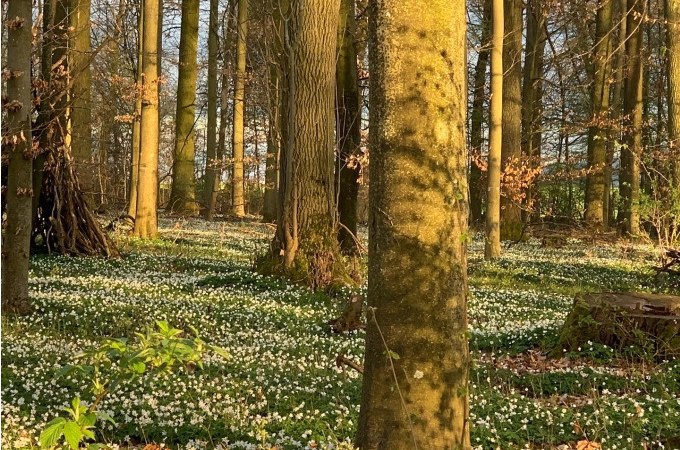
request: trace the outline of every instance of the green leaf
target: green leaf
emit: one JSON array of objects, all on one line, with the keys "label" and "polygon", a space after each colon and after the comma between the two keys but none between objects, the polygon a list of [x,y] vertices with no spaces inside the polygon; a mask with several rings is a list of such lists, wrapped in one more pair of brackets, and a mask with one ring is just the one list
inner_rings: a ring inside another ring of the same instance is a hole
[{"label": "green leaf", "polygon": [[146,370],[146,364],[141,361],[137,361],[135,362],[130,363],[129,367],[132,372],[136,374],[143,374]]},{"label": "green leaf", "polygon": [[388,353],[391,359],[395,360],[399,360],[400,358],[399,354],[391,350],[388,350]]},{"label": "green leaf", "polygon": [[117,426],[117,424],[113,418],[108,414],[102,411],[97,411],[96,414],[99,419],[109,422],[115,426]]},{"label": "green leaf", "polygon": [[57,417],[51,421],[47,424],[45,429],[41,433],[39,438],[40,448],[51,448],[55,446],[61,437],[63,433],[63,428],[66,421],[63,417]]},{"label": "green leaf", "polygon": [[84,427],[89,428],[93,427],[96,422],[97,418],[96,414],[92,412],[90,412],[85,414],[81,417],[80,424]]},{"label": "green leaf", "polygon": [[167,321],[156,321],[156,324],[161,332],[166,333],[167,333],[170,329],[169,325]]},{"label": "green leaf", "polygon": [[69,445],[73,450],[77,450],[81,441],[83,437],[83,434],[80,427],[78,423],[71,421],[69,421],[64,424],[63,429],[63,433],[66,440]]}]

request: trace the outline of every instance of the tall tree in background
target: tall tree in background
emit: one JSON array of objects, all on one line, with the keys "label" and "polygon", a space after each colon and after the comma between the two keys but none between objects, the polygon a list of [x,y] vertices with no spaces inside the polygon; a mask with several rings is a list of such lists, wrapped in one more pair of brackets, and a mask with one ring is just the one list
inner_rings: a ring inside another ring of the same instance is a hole
[{"label": "tall tree in background", "polygon": [[7,59],[3,76],[7,79],[6,104],[3,98],[3,107],[7,112],[6,130],[3,129],[3,145],[9,152],[8,182],[6,191],[7,213],[7,221],[2,252],[2,300],[1,309],[3,313],[22,313],[27,311],[29,306],[28,285],[29,256],[32,219],[32,173],[33,156],[31,126],[32,97],[31,83],[32,5],[31,0],[9,0],[7,10],[7,22],[3,21],[7,28]]},{"label": "tall tree in background", "polygon": [[208,55],[207,96],[208,103],[207,107],[206,170],[204,192],[204,215],[207,220],[212,220],[215,210],[216,203],[213,199],[219,188],[221,169],[221,162],[217,157],[217,103],[218,99],[217,90],[218,31],[218,24],[219,4],[218,0],[210,0],[208,40]]},{"label": "tall tree in background", "polygon": [[239,217],[245,216],[244,171],[244,124],[246,67],[248,20],[248,0],[238,0],[238,7],[237,38],[236,68],[234,79],[233,131],[232,140],[233,161],[232,166],[232,214]]},{"label": "tall tree in background", "polygon": [[675,162],[672,164],[673,174],[673,184],[675,189],[680,189],[680,0],[666,0],[667,30],[668,64],[668,125],[669,139],[671,150],[670,157]]},{"label": "tall tree in background", "polygon": [[357,443],[362,450],[441,449],[469,449],[468,396],[468,356],[466,305],[467,276],[466,271],[467,195],[466,104],[466,18],[464,2],[415,0],[371,0],[370,35],[371,159],[368,310],[365,367]]},{"label": "tall tree in background", "polygon": [[157,231],[158,167],[159,137],[159,56],[160,52],[159,43],[159,34],[161,23],[159,12],[161,7],[160,0],[143,0],[144,15],[142,36],[143,42],[143,74],[142,97],[141,135],[137,197],[137,208],[135,220],[134,235],[144,238],[156,237]]},{"label": "tall tree in background", "polygon": [[78,168],[77,172],[81,188],[86,194],[90,201],[94,201],[94,167],[92,163],[92,121],[91,98],[91,43],[90,20],[91,0],[69,0],[69,25],[70,29],[69,58],[69,66],[72,83],[69,101],[69,115],[70,145],[71,151]]},{"label": "tall tree in background", "polygon": [[[522,118],[522,44],[523,22],[523,0],[505,0],[504,9],[504,27],[505,33],[503,45],[503,120],[502,147],[501,164],[503,173],[508,172],[509,163],[520,158],[521,154]],[[501,197],[501,239],[519,239],[522,233],[521,210],[519,204],[507,195]]]},{"label": "tall tree in background", "polygon": [[128,208],[128,215],[133,218],[136,218],[138,177],[139,169],[139,161],[141,149],[141,123],[142,101],[143,71],[143,19],[144,15],[143,0],[139,4],[137,28],[137,55],[135,79],[137,92],[136,92],[134,112],[133,116],[131,152],[132,153],[130,171],[130,188]]},{"label": "tall tree in background", "polygon": [[[486,74],[490,56],[490,48],[492,4],[492,0],[484,0],[482,19],[482,29],[480,47],[474,71],[474,87],[472,105],[472,109],[470,113],[470,142],[472,150],[481,158],[483,142],[483,129]],[[482,222],[482,210],[486,187],[482,182],[482,170],[473,158],[470,164],[470,209],[471,221],[475,223]]]},{"label": "tall tree in background", "polygon": [[[546,29],[547,11],[545,7],[545,0],[529,0],[527,4],[527,25],[525,58],[522,87],[522,152],[528,158],[532,168],[536,169],[540,168],[542,138],[543,116],[543,88],[544,66],[544,51],[547,38]],[[538,187],[535,182],[528,188],[526,200],[527,218],[531,215],[531,211],[535,211],[538,206],[537,198],[538,194]]]},{"label": "tall tree in background", "polygon": [[621,150],[620,190],[622,202],[622,207],[620,220],[622,233],[635,236],[640,233],[639,223],[640,177],[640,159],[642,154],[643,90],[642,37],[646,0],[628,0],[627,30],[626,51],[627,58],[624,103],[624,116],[626,120],[624,132],[624,145]]},{"label": "tall tree in background", "polygon": [[503,65],[504,17],[504,0],[493,0],[492,9],[491,75],[490,122],[487,180],[488,185],[487,196],[485,253],[485,259],[489,260],[499,257],[501,252],[500,239],[500,220],[501,196],[500,191],[503,124]]},{"label": "tall tree in background", "polygon": [[593,82],[591,88],[591,120],[588,136],[588,166],[589,170],[586,180],[585,203],[585,221],[588,226],[596,228],[602,228],[605,221],[604,197],[605,193],[605,166],[607,162],[607,140],[609,136],[610,120],[611,37],[613,32],[612,25],[612,13],[614,0],[599,0],[596,21],[595,45],[593,51]]},{"label": "tall tree in background", "polygon": [[338,237],[341,248],[345,253],[354,253],[356,249],[357,218],[358,182],[359,171],[357,165],[352,163],[351,158],[357,155],[361,142],[361,122],[360,99],[357,72],[357,53],[355,43],[355,0],[341,0],[338,28],[338,55],[336,71],[336,126],[337,152],[336,183],[338,202],[338,211],[339,221],[341,225],[338,231]]},{"label": "tall tree in background", "polygon": [[173,179],[169,205],[171,211],[186,215],[195,215],[198,211],[195,189],[195,143],[194,128],[196,119],[195,113],[196,84],[198,69],[196,62],[197,58],[199,7],[199,0],[182,0],[182,11],[179,53],[179,65],[177,91],[177,103],[175,123],[175,145],[173,167]]}]

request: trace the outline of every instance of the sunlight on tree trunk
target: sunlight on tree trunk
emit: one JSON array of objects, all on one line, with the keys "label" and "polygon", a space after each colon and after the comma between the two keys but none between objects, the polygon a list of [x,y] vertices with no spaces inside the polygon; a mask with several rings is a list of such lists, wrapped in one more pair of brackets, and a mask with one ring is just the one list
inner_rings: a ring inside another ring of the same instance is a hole
[{"label": "sunlight on tree trunk", "polygon": [[208,103],[207,108],[207,130],[206,171],[204,187],[204,205],[205,203],[204,215],[207,220],[212,220],[215,210],[215,202],[212,201],[213,193],[219,189],[219,185],[221,172],[221,162],[217,158],[217,78],[218,40],[218,24],[219,4],[218,0],[210,0],[208,40],[208,55],[207,96]]},{"label": "sunlight on tree trunk", "polygon": [[670,145],[672,151],[670,157],[674,162],[672,166],[673,185],[675,189],[680,189],[680,0],[666,0],[668,28],[667,30],[668,64],[668,125]]},{"label": "sunlight on tree trunk", "polygon": [[245,216],[244,171],[244,125],[246,64],[248,23],[248,0],[239,0],[238,6],[237,45],[236,68],[234,82],[233,131],[232,140],[233,161],[232,166],[232,214],[238,217]]}]

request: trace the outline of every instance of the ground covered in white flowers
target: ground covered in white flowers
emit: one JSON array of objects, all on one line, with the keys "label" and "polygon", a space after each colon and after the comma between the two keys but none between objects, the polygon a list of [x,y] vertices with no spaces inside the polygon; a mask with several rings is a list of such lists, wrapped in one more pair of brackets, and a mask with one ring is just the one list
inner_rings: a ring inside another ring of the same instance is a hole
[{"label": "ground covered in white flowers", "polygon": [[[347,448],[356,429],[362,377],[353,370],[336,368],[335,358],[339,353],[362,362],[363,332],[343,337],[329,333],[326,321],[337,316],[342,301],[251,272],[253,258],[267,247],[273,228],[263,224],[164,220],[160,238],[147,244],[119,235],[126,257],[116,260],[38,256],[32,259],[30,288],[35,311],[27,317],[2,322],[2,446],[8,448],[35,448],[41,428],[77,395],[90,402],[85,375],[55,376],[76,355],[106,337],[130,336],[159,319],[179,328],[196,327],[207,342],[227,348],[231,358],[210,357],[204,370],[183,371],[170,375],[148,374],[119,386],[99,407],[113,417],[117,425],[107,423],[98,433],[98,441],[122,447],[156,443],[172,447],[250,449]],[[680,448],[680,361],[647,361],[594,344],[555,361],[544,357],[569,309],[574,295],[583,291],[624,290],[679,292],[669,281],[654,279],[655,253],[644,246],[590,244],[571,239],[563,249],[547,249],[534,240],[508,247],[502,259],[489,264],[482,261],[483,242],[476,238],[470,247],[470,339],[475,363],[471,373],[471,416],[473,445],[480,449],[543,448],[575,448],[575,442],[587,439],[610,449]]]}]

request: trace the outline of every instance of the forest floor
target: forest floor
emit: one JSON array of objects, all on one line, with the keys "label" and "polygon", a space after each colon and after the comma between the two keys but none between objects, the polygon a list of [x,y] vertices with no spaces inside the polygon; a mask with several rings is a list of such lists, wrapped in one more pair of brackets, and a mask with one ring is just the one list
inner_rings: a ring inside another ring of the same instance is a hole
[{"label": "forest floor", "polygon": [[[130,336],[161,319],[179,328],[196,327],[202,338],[227,350],[231,357],[210,356],[203,370],[158,374],[148,373],[118,386],[99,406],[117,422],[101,426],[97,439],[121,448],[153,443],[182,448],[284,449],[348,448],[356,429],[362,376],[352,369],[335,367],[338,353],[362,363],[363,331],[347,335],[331,334],[326,323],[339,314],[343,301],[277,280],[252,273],[254,256],[266,249],[274,229],[254,222],[214,222],[176,220],[162,219],[161,238],[147,243],[120,234],[116,237],[126,257],[114,260],[42,256],[32,258],[30,288],[35,310],[29,317],[2,321],[2,446],[8,448],[36,447],[41,429],[78,395],[89,402],[86,374],[55,377],[62,367],[73,362],[77,354],[107,337]],[[680,448],[680,361],[654,361],[594,344],[556,360],[545,357],[577,293],[593,291],[619,291],[680,292],[678,287],[654,278],[658,256],[652,247],[622,243],[593,244],[569,238],[562,248],[546,248],[536,239],[508,247],[500,260],[484,263],[482,236],[476,236],[470,245],[469,260],[470,283],[469,316],[472,355],[470,411],[473,447],[481,449],[571,449],[599,449]]]}]

